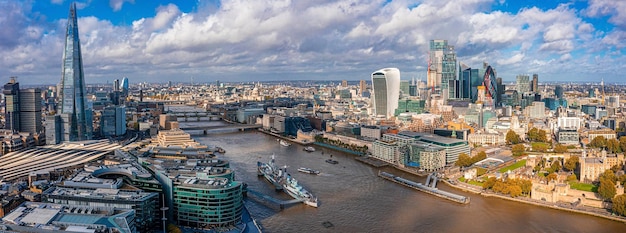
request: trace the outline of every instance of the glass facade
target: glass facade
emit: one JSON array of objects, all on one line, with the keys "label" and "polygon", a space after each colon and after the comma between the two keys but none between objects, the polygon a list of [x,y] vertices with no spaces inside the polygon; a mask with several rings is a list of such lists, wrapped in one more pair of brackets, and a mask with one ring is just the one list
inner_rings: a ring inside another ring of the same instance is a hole
[{"label": "glass facade", "polygon": [[61,81],[62,88],[61,95],[61,104],[60,113],[64,114],[68,114],[67,122],[64,122],[67,137],[64,140],[71,141],[90,140],[92,137],[92,125],[91,114],[87,113],[89,109],[87,108],[83,68],[82,59],[76,13],[75,4],[71,4],[67,25],[65,46],[63,56],[62,80]]},{"label": "glass facade", "polygon": [[398,105],[398,101],[400,92],[400,71],[396,68],[386,68],[373,72],[371,76],[372,80],[373,99],[374,114],[378,116],[382,116],[389,117],[393,116],[396,109]]},{"label": "glass facade", "polygon": [[178,224],[191,227],[205,229],[216,227],[223,227],[235,225],[241,221],[243,208],[242,183],[234,181],[221,188],[213,189],[206,187],[187,185],[179,185],[174,187],[174,211]]}]

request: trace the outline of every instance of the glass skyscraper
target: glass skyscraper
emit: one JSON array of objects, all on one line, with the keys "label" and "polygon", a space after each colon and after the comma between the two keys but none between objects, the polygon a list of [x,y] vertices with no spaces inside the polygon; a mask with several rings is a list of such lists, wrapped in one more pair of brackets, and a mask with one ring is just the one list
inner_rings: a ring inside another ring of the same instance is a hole
[{"label": "glass skyscraper", "polygon": [[384,116],[389,117],[393,116],[395,111],[398,106],[399,95],[400,89],[400,73],[399,69],[395,68],[386,68],[374,72],[371,76],[372,80],[373,100],[374,114],[378,116]]},{"label": "glass skyscraper", "polygon": [[91,110],[87,108],[84,78],[82,59],[77,21],[75,4],[71,4],[67,23],[65,47],[64,48],[62,70],[62,78],[61,82],[62,90],[60,91],[61,102],[60,113],[63,120],[63,132],[65,141],[71,141],[90,140],[92,137],[92,126],[91,115]]},{"label": "glass skyscraper", "polygon": [[429,62],[427,74],[427,82],[428,88],[435,89],[440,89],[445,98],[455,98],[456,94],[456,88],[449,88],[450,81],[457,81],[457,72],[456,74],[457,61],[456,54],[454,50],[454,46],[448,45],[448,40],[431,40],[430,43],[429,58]]}]

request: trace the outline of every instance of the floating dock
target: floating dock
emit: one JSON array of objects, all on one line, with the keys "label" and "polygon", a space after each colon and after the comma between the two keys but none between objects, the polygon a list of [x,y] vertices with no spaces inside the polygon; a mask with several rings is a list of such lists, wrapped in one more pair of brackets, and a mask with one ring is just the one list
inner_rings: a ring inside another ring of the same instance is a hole
[{"label": "floating dock", "polygon": [[[403,185],[426,193],[452,201],[463,204],[469,204],[471,198],[463,196],[444,191],[438,189],[434,187],[436,184],[436,177],[430,187],[426,185],[405,179],[386,172],[379,172],[378,176],[383,178]],[[431,177],[429,176],[429,182]]]},{"label": "floating dock", "polygon": [[250,189],[247,189],[247,197],[250,197],[260,202],[264,202],[264,201],[272,203],[278,205],[280,209],[284,209],[287,206],[292,204],[301,203],[305,201],[302,199],[282,200],[255,191]]}]

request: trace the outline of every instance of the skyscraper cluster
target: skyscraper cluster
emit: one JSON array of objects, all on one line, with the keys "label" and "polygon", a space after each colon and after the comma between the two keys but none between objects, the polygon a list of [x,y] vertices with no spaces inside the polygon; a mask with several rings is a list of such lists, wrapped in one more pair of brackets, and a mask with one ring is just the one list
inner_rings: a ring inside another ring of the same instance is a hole
[{"label": "skyscraper cluster", "polygon": [[12,77],[8,83],[4,85],[3,93],[5,97],[6,106],[5,107],[5,129],[9,129],[12,132],[25,132],[33,134],[42,133],[41,108],[41,90],[37,88],[25,89],[20,89],[19,84],[17,81],[16,77]]},{"label": "skyscraper cluster", "polygon": [[456,83],[457,77],[456,68],[457,64],[456,53],[453,46],[448,44],[448,40],[431,40],[430,43],[429,58],[427,74],[427,87],[436,92],[441,92],[444,99],[453,98],[456,94],[457,87]]}]

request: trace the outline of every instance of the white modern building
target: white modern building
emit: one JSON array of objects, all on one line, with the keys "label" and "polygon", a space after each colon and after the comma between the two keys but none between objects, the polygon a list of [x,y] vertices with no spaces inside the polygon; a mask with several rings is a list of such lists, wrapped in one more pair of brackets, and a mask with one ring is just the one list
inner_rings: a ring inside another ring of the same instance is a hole
[{"label": "white modern building", "polygon": [[400,88],[400,73],[399,69],[395,68],[385,68],[380,70],[373,72],[371,76],[372,80],[372,91],[373,89],[372,97],[373,101],[372,102],[374,110],[374,115],[383,115],[389,118],[394,115],[394,110],[398,107],[398,103]]},{"label": "white modern building", "polygon": [[557,120],[557,127],[560,128],[569,128],[573,129],[578,130],[581,128],[582,122],[581,118],[577,117],[558,117]]}]

